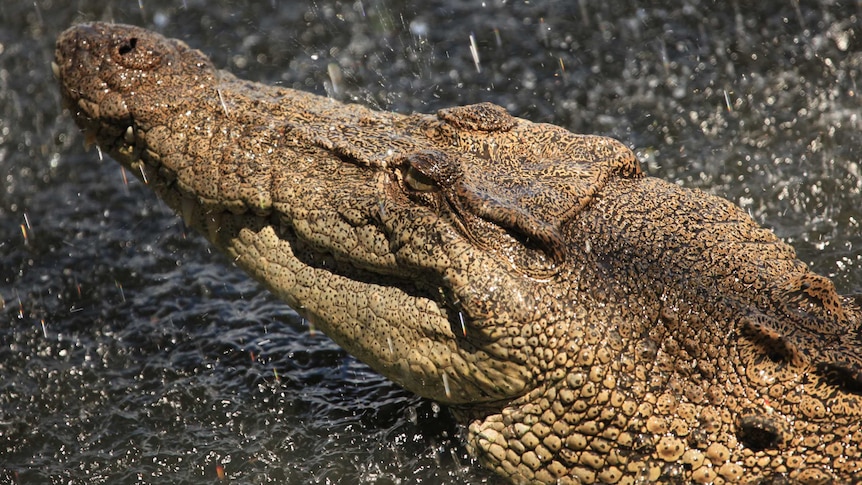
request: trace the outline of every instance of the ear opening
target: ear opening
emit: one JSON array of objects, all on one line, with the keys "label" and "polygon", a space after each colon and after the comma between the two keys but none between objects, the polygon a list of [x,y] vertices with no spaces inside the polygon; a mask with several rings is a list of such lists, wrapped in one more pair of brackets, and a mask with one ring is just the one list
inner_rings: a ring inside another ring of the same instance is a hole
[{"label": "ear opening", "polygon": [[783,442],[781,430],[774,420],[764,416],[758,415],[748,415],[740,418],[738,424],[737,437],[745,446],[755,451],[760,451],[772,449],[778,449],[782,446]]},{"label": "ear opening", "polygon": [[824,377],[827,382],[848,392],[862,396],[862,370],[848,363],[839,363],[831,362],[818,365],[818,370]]}]

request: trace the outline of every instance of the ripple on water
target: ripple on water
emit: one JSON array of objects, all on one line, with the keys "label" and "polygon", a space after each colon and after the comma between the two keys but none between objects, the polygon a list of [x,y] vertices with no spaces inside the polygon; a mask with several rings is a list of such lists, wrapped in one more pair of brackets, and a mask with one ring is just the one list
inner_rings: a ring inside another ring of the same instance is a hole
[{"label": "ripple on water", "polygon": [[[460,476],[462,470],[449,450],[462,462],[469,463],[455,438],[456,428],[446,413],[400,389],[358,363],[318,332],[311,335],[296,316],[264,292],[242,293],[254,287],[234,271],[207,264],[203,278],[218,278],[232,294],[209,300],[182,289],[182,278],[171,284],[182,309],[157,312],[158,297],[117,306],[115,312],[87,321],[77,321],[73,313],[62,328],[34,326],[21,320],[3,331],[10,344],[0,352],[0,375],[16,375],[17,379],[4,381],[0,393],[3,430],[0,449],[22,482],[83,480],[89,483],[165,479],[185,481],[214,476],[221,465],[230,477],[255,482],[334,482],[385,483],[421,469]],[[345,443],[350,450],[368,450],[344,455]]]}]

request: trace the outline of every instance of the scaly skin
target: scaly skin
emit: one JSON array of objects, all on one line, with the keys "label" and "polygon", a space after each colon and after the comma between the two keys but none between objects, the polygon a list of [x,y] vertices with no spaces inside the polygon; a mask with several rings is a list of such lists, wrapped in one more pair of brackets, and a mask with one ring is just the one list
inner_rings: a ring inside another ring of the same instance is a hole
[{"label": "scaly skin", "polygon": [[240,266],[359,359],[409,390],[449,405],[466,426],[468,447],[485,465],[516,483],[643,483],[647,481],[713,483],[852,483],[862,469],[862,317],[857,299],[838,295],[829,279],[811,273],[790,248],[728,201],[643,175],[633,154],[619,142],[514,118],[497,105],[485,104],[443,110],[435,115],[382,113],[305,93],[238,80],[183,43],[134,27],[96,23],[71,28],[57,40],[56,69],[64,100],[88,138],[136,174],[185,219]]}]

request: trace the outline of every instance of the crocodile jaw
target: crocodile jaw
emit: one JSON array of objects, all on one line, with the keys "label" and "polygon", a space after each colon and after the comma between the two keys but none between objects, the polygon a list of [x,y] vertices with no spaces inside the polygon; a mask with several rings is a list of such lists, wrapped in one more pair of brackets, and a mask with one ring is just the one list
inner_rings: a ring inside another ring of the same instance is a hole
[{"label": "crocodile jaw", "polygon": [[[438,272],[419,267],[400,269],[402,262],[425,258],[406,243],[392,240],[391,234],[408,219],[424,231],[428,225],[438,227],[450,253],[463,254],[473,249],[434,213],[384,201],[395,174],[345,164],[337,157],[314,149],[306,154],[283,128],[270,122],[238,124],[232,114],[243,112],[239,96],[232,95],[242,83],[227,72],[216,71],[205,57],[178,41],[146,48],[147,32],[132,27],[138,48],[154,52],[158,61],[135,59],[131,67],[121,58],[129,39],[105,24],[89,24],[66,32],[59,38],[55,64],[65,105],[89,139],[128,169],[180,215],[186,225],[197,230],[239,265],[340,345],[379,372],[417,394],[450,404],[500,401],[522,393],[532,378],[521,362],[513,362],[497,323],[480,315],[488,314],[485,288],[508,288],[506,300],[522,309],[535,308],[498,262],[498,270],[466,278],[469,267]],[[217,161],[194,154],[225,133],[241,157],[256,156],[257,171],[240,180],[218,172]],[[154,83],[174,90],[174,96],[156,102],[152,94],[136,88],[142,78],[159,79]],[[357,181],[354,189],[333,183],[324,188],[314,177],[324,173],[333,178],[338,172]],[[268,88],[253,102],[271,107],[284,104],[285,92]],[[366,194],[362,197],[343,197],[353,208],[329,206],[319,192]],[[172,85],[179,66],[196,65],[195,81]],[[202,89],[213,94],[207,97],[208,109],[184,109],[185,99],[199,100]],[[169,113],[152,121],[151,113],[160,110]],[[109,53],[105,59],[92,55],[99,49]],[[329,104],[328,100],[307,95],[316,103]],[[228,193],[233,183],[247,188]],[[252,139],[249,129],[266,140]],[[401,231],[408,240],[412,226]],[[92,86],[86,92],[74,86]],[[361,246],[364,261],[357,262]],[[313,198],[324,203],[305,204]]]}]

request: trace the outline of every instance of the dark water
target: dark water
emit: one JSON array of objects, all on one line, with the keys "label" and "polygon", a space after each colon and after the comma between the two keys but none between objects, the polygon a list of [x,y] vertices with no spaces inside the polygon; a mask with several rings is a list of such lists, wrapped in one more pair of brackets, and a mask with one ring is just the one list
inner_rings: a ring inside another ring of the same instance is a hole
[{"label": "dark water", "polygon": [[[3,2],[0,11],[0,317],[0,483],[213,483],[221,466],[227,479],[240,483],[414,483],[495,482],[467,458],[449,412],[398,389],[354,360],[214,253],[137,182],[125,183],[119,165],[82,150],[82,137],[61,111],[50,69],[55,35],[78,20],[111,20],[142,25],[187,41],[243,77],[309,90],[401,112],[428,111],[454,104],[493,100],[519,116],[619,138],[636,150],[651,174],[730,198],[796,246],[800,257],[847,292],[862,292],[861,104],[857,78],[862,77],[862,13],[856,3],[794,1],[653,3],[647,2],[399,1],[231,2],[130,2]],[[339,65],[345,81],[331,86],[329,64]],[[478,70],[470,51],[472,34],[478,55]]]}]

